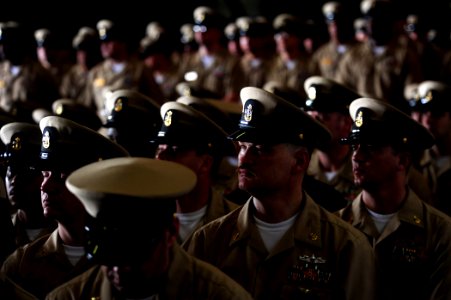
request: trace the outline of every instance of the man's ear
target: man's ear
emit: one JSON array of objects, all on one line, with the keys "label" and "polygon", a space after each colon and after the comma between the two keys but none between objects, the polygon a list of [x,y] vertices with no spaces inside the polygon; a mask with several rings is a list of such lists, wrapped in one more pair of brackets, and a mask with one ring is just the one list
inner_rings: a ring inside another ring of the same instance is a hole
[{"label": "man's ear", "polygon": [[214,159],[211,155],[205,154],[204,153],[202,161],[201,170],[204,172],[210,173],[213,166],[213,163]]},{"label": "man's ear", "polygon": [[406,170],[406,172],[408,171],[412,163],[412,157],[411,153],[403,151],[399,153],[399,167],[402,168]]},{"label": "man's ear", "polygon": [[178,235],[180,226],[180,222],[176,215],[175,214],[173,215],[172,226],[166,231],[166,235],[168,239],[168,244],[169,246],[176,242],[177,240]]},{"label": "man's ear", "polygon": [[294,154],[295,155],[296,165],[301,168],[305,170],[308,168],[310,161],[310,156],[306,148],[300,148],[296,150]]}]

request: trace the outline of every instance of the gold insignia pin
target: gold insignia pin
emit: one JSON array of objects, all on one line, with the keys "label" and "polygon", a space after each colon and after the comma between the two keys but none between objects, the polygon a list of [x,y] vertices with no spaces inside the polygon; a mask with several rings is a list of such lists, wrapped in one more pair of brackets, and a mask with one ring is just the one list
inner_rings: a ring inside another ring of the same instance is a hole
[{"label": "gold insignia pin", "polygon": [[423,103],[427,103],[433,99],[432,91],[428,91],[424,99]]},{"label": "gold insignia pin", "polygon": [[315,100],[317,95],[316,88],[314,87],[309,87],[307,91],[307,94],[310,100]]},{"label": "gold insignia pin", "polygon": [[357,127],[361,127],[363,124],[363,115],[362,111],[359,111],[357,115],[355,120],[355,124]]},{"label": "gold insignia pin", "polygon": [[253,110],[252,104],[248,104],[248,105],[244,111],[244,117],[245,121],[249,122],[250,121],[252,120],[252,116]]},{"label": "gold insignia pin", "polygon": [[57,115],[61,115],[63,112],[63,106],[64,105],[60,104],[56,107],[55,112]]},{"label": "gold insignia pin", "polygon": [[164,119],[164,125],[168,127],[171,125],[172,121],[172,113],[173,115],[172,111],[167,111]]},{"label": "gold insignia pin", "polygon": [[313,241],[319,240],[318,239],[319,237],[318,233],[312,232],[309,234],[310,239]]},{"label": "gold insignia pin", "polygon": [[421,219],[415,215],[414,214],[413,219],[415,224],[419,224],[422,223]]},{"label": "gold insignia pin", "polygon": [[118,112],[122,110],[123,108],[123,102],[121,98],[120,98],[116,100],[114,108],[114,111]]},{"label": "gold insignia pin", "polygon": [[21,148],[21,141],[20,137],[15,137],[15,138],[12,143],[12,149],[16,151],[20,150]]},{"label": "gold insignia pin", "polygon": [[95,82],[93,83],[95,87],[102,87],[104,86],[106,81],[105,80],[104,78],[97,78],[93,81]]},{"label": "gold insignia pin", "polygon": [[42,140],[42,144],[43,148],[48,149],[50,146],[50,135],[48,131],[46,131],[43,136]]}]

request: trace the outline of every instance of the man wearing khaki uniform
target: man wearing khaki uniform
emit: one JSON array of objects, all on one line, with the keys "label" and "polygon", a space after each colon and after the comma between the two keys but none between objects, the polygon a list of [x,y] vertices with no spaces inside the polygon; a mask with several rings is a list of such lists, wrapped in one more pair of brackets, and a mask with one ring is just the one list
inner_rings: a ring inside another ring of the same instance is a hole
[{"label": "man wearing khaki uniform", "polygon": [[434,142],[432,134],[408,115],[382,101],[370,98],[358,98],[350,104],[349,112],[355,122],[349,136],[344,142],[353,146],[352,159],[354,182],[363,189],[352,204],[339,212],[342,218],[364,233],[375,251],[381,276],[378,290],[383,299],[450,299],[451,293],[451,218],[420,199],[406,183],[408,171],[412,166],[414,153],[431,147]]},{"label": "man wearing khaki uniform", "polygon": [[269,92],[255,87],[246,87],[241,90],[241,98],[244,107],[238,131],[228,137],[239,142],[238,167],[239,187],[252,195],[243,207],[206,225],[196,232],[187,248],[191,254],[215,265],[247,289],[255,299],[292,299],[304,297],[318,299],[374,299],[375,270],[373,253],[364,236],[318,205],[303,189],[302,182],[309,163],[312,148],[324,146],[331,138],[327,129],[296,106]]}]

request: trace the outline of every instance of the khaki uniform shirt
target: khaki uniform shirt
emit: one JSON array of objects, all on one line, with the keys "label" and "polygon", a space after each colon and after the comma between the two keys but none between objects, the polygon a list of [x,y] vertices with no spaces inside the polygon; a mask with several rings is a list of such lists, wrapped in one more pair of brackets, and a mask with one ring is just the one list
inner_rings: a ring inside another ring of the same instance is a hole
[{"label": "khaki uniform shirt", "polygon": [[[198,229],[209,222],[214,220],[227,214],[233,210],[239,207],[239,205],[230,201],[225,198],[220,190],[212,189],[212,194],[211,199],[207,207],[206,213],[200,221],[193,230],[193,233]],[[192,237],[192,233],[183,241],[178,241],[183,245],[188,244]]]},{"label": "khaki uniform shirt", "polygon": [[111,111],[105,111],[105,106],[106,96],[111,92],[113,92],[119,89],[130,89],[135,90],[151,98],[158,103],[164,103],[164,98],[160,88],[155,81],[151,69],[145,66],[143,62],[137,59],[132,59],[126,62],[123,70],[117,73],[113,72],[113,63],[111,60],[107,59],[91,69],[88,76],[88,82],[87,91],[89,98],[94,104],[102,121],[106,121],[106,117]]},{"label": "khaki uniform shirt", "polygon": [[93,103],[87,98],[86,91],[87,79],[89,71],[82,67],[81,65],[75,64],[64,74],[60,87],[60,92],[62,97],[74,100],[74,101],[85,105],[94,109]]},{"label": "khaki uniform shirt", "polygon": [[82,257],[75,266],[70,263],[64,251],[63,245],[56,228],[53,233],[42,237],[24,246],[19,248],[7,258],[2,267],[1,271],[14,282],[29,292],[41,299],[50,291],[56,287],[90,268],[92,264],[88,262],[86,257]]},{"label": "khaki uniform shirt", "polygon": [[28,62],[23,64],[18,74],[14,76],[11,70],[12,66],[9,61],[4,61],[0,63],[0,108],[6,111],[15,114],[13,110],[16,103],[26,108],[27,117],[31,118],[31,113],[34,108],[45,108],[51,111],[51,104],[59,98],[59,88],[49,71],[45,69],[37,62]]},{"label": "khaki uniform shirt", "polygon": [[[12,215],[12,222],[14,227],[15,235],[16,246],[19,247],[31,242],[30,238],[26,231],[27,230],[26,225],[21,222],[17,216],[17,212]],[[40,228],[40,232],[36,235],[35,239],[39,238],[45,235],[47,235],[53,232],[55,228],[55,226],[49,224],[49,226],[45,228]]]},{"label": "khaki uniform shirt", "polygon": [[251,58],[248,56],[241,56],[240,63],[244,73],[244,86],[251,86],[256,87],[263,88],[264,84],[268,81],[268,77],[275,59],[274,57],[269,57],[265,59],[260,59],[258,65],[255,59]]},{"label": "khaki uniform shirt", "polygon": [[384,53],[380,55],[374,55],[370,40],[367,42],[359,43],[343,56],[337,70],[335,79],[339,82],[352,89],[365,97],[370,97],[384,100],[402,109],[406,109],[408,105],[404,99],[404,87],[408,84],[422,81],[422,77],[418,55],[411,48],[399,43],[392,43],[386,46]]},{"label": "khaki uniform shirt", "polygon": [[319,162],[318,153],[316,149],[312,154],[308,170],[308,174],[312,175],[316,179],[329,184],[341,193],[346,200],[351,201],[360,193],[361,189],[355,185],[354,180],[352,168],[352,164],[350,156],[345,163],[332,180],[328,180],[325,173],[322,169]]},{"label": "khaki uniform shirt", "polygon": [[268,81],[274,81],[279,83],[283,86],[293,89],[299,92],[301,96],[305,97],[304,83],[305,79],[306,79],[312,75],[312,71],[311,66],[309,62],[310,57],[307,55],[303,55],[305,56],[297,60],[293,61],[293,68],[288,68],[286,64],[280,57],[276,58],[272,68],[268,77]]},{"label": "khaki uniform shirt", "polygon": [[336,42],[330,41],[320,46],[320,47],[315,50],[312,56],[311,62],[314,73],[322,76],[327,78],[334,79],[338,68],[338,65],[344,54],[348,50],[355,45],[350,43],[344,44],[340,46],[344,47],[343,52],[339,52],[338,49],[339,46]]},{"label": "khaki uniform shirt", "polygon": [[374,294],[375,264],[373,251],[362,234],[317,204],[308,196],[304,196],[302,207],[294,224],[269,254],[266,249],[254,221],[253,212],[253,198],[249,199],[243,207],[206,225],[196,232],[187,248],[189,253],[216,266],[246,288],[256,299],[373,299]]},{"label": "khaki uniform shirt", "polygon": [[[238,300],[243,299],[252,299],[250,295],[240,286],[220,271],[212,266],[194,258],[187,254],[178,244],[174,244],[172,251],[172,261],[170,264],[166,281],[156,299],[164,300],[191,300],[208,299],[227,300],[234,299]],[[114,300],[118,299],[113,293],[111,284],[100,266],[96,266],[64,285],[56,289],[47,295],[46,300],[80,300],[103,299]]]},{"label": "khaki uniform shirt", "polygon": [[382,233],[378,232],[362,200],[362,195],[358,196],[351,205],[345,208],[338,213],[342,218],[364,233],[367,237],[370,245],[375,249],[377,258],[380,264],[381,280],[379,289],[382,293],[384,299],[451,299],[451,218],[419,199],[410,189],[408,196],[403,206],[389,222]]},{"label": "khaki uniform shirt", "polygon": [[238,94],[243,86],[244,74],[241,68],[239,58],[233,56],[225,49],[212,55],[213,64],[207,68],[204,65],[202,61],[202,57],[199,52],[193,53],[181,71],[182,76],[184,76],[189,72],[193,72],[197,74],[197,79],[190,82],[195,88],[208,91],[216,94],[218,98],[222,99],[228,94]]}]

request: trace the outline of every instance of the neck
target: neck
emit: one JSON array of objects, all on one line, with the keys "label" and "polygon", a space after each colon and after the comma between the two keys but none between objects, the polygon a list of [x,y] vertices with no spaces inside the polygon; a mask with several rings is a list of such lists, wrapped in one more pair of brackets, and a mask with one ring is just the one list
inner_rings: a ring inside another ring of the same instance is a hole
[{"label": "neck", "polygon": [[261,220],[268,223],[278,223],[286,220],[298,213],[303,199],[303,191],[300,185],[294,190],[292,189],[285,192],[278,191],[277,193],[269,194],[258,196],[253,196],[253,204],[255,208],[255,216]]},{"label": "neck", "polygon": [[84,224],[85,216],[78,218],[78,220],[73,222],[67,222],[63,223],[59,222],[57,226],[58,233],[64,244],[71,246],[84,246]]},{"label": "neck", "polygon": [[440,156],[444,156],[451,155],[451,139],[450,135],[447,135],[446,138],[436,140],[436,145],[435,149],[439,157]]},{"label": "neck", "polygon": [[211,193],[210,189],[210,185],[200,183],[199,181],[195,188],[188,195],[180,197],[177,201],[177,213],[188,213],[196,211],[207,205],[209,201]]},{"label": "neck", "polygon": [[340,145],[339,147],[331,147],[330,151],[324,152],[318,150],[318,157],[322,170],[327,171],[336,171],[340,169],[349,159],[349,147],[344,147]]},{"label": "neck", "polygon": [[384,214],[388,214],[397,212],[406,200],[408,194],[408,190],[404,182],[402,183],[394,184],[389,187],[383,188],[378,188],[373,191],[369,189],[364,189],[362,192],[363,201],[367,208],[377,213]]}]

